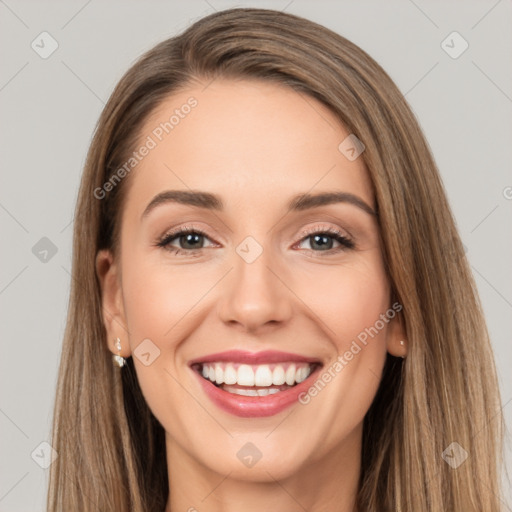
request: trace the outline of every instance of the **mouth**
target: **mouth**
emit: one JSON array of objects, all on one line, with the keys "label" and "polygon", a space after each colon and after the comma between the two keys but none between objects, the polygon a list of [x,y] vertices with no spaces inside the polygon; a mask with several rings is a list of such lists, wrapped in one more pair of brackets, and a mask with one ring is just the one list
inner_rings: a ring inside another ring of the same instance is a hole
[{"label": "mouth", "polygon": [[266,396],[290,389],[307,379],[310,375],[319,365],[315,363],[297,363],[287,362],[279,364],[252,365],[235,363],[216,362],[210,363],[197,364],[192,367],[206,380],[226,392],[243,396]]},{"label": "mouth", "polygon": [[[320,369],[324,365],[316,360],[307,361],[303,356],[288,355],[288,360],[275,361],[286,356],[273,352],[255,354],[241,353],[237,351],[238,357],[233,357],[235,352],[230,352],[230,360],[222,359],[221,355],[208,357],[203,361],[195,361],[190,363],[190,367],[198,377],[204,390],[209,398],[218,406],[229,413],[244,417],[270,416],[278,413],[297,402],[299,394],[307,389]],[[274,359],[274,362],[264,362],[265,359],[270,360]],[[258,359],[258,363],[253,362]]]}]

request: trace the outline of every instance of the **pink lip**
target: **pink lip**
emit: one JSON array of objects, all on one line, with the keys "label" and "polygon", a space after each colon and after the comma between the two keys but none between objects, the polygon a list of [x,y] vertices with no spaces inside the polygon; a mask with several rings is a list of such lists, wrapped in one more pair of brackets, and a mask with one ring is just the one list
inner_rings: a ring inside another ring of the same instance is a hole
[{"label": "pink lip", "polygon": [[[322,365],[320,363],[305,380],[289,389],[273,394],[261,397],[253,397],[238,395],[225,391],[208,380],[202,377],[197,369],[192,368],[208,397],[221,409],[236,416],[249,418],[254,417],[265,417],[277,414],[294,404],[298,402],[298,396],[310,387]],[[193,360],[188,364],[192,367],[200,363],[213,362],[231,362],[249,364],[273,363],[286,362],[298,362],[321,363],[318,359],[308,358],[294,354],[276,351],[266,351],[255,353],[235,350],[213,354]]]},{"label": "pink lip", "polygon": [[247,418],[271,416],[279,413],[293,404],[298,402],[298,396],[302,393],[307,391],[317,374],[319,370],[320,366],[311,373],[307,379],[291,388],[278,393],[261,397],[255,397],[236,395],[223,390],[204,378],[196,371],[194,371],[208,397],[219,407],[225,411],[234,415]]},{"label": "pink lip", "polygon": [[230,362],[246,364],[265,364],[285,362],[297,362],[320,363],[320,359],[307,357],[296,354],[279,351],[262,351],[254,353],[248,351],[234,350],[229,350],[197,358],[189,362],[189,366],[199,363],[216,362]]}]

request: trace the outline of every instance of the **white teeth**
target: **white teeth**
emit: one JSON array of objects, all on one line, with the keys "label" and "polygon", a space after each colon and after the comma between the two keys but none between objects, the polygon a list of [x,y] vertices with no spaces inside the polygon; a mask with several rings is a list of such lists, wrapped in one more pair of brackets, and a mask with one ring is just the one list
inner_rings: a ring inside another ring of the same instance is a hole
[{"label": "white teeth", "polygon": [[245,364],[241,364],[238,369],[237,384],[245,386],[254,386],[254,372],[251,366]]},{"label": "white teeth", "polygon": [[215,364],[215,380],[217,383],[218,384],[222,384],[224,381],[224,373],[222,368],[220,364]]},{"label": "white teeth", "polygon": [[258,391],[258,395],[261,396],[266,396],[270,394],[274,394],[279,392],[279,389],[275,388],[270,388],[268,389],[259,389]]},{"label": "white teeth", "polygon": [[303,368],[299,368],[297,371],[296,378],[296,382],[299,383],[303,381],[306,377],[305,376],[305,369]]},{"label": "white teeth", "polygon": [[304,369],[304,378],[303,380],[307,379],[311,373],[311,368],[309,367],[305,368]]},{"label": "white teeth", "polygon": [[233,394],[236,394],[246,396],[260,396],[258,390],[237,388],[225,387],[224,390],[229,392]]},{"label": "white teeth", "polygon": [[[305,363],[287,363],[254,365],[230,363],[219,362],[203,363],[201,372],[203,377],[218,385],[224,384],[228,385],[235,385],[251,387],[262,387],[281,386],[285,384],[292,386],[305,380],[311,373],[312,365]],[[270,389],[269,392],[276,392]]]},{"label": "white teeth", "polygon": [[224,383],[229,385],[236,384],[237,382],[237,372],[234,367],[231,363],[227,363],[225,367],[224,374]]},{"label": "white teeth", "polygon": [[268,365],[262,365],[257,368],[254,379],[255,386],[271,386],[273,382],[273,375]]},{"label": "white teeth", "polygon": [[288,368],[286,372],[285,379],[286,377],[286,384],[291,385],[295,384],[295,379],[296,373],[294,364],[291,364]]},{"label": "white teeth", "polygon": [[276,366],[273,371],[272,376],[272,383],[275,385],[283,385],[286,381],[284,368],[280,365],[276,365]]},{"label": "white teeth", "polygon": [[223,389],[231,394],[235,394],[245,396],[269,396],[267,395],[278,393],[279,389],[275,388],[263,389],[257,389],[259,390],[251,389],[236,388],[232,387],[226,386]]}]

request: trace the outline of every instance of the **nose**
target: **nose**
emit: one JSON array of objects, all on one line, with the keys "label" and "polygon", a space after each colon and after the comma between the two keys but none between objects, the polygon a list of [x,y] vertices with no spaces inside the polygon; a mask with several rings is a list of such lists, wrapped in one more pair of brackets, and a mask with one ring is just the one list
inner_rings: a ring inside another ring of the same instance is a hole
[{"label": "nose", "polygon": [[286,278],[278,271],[277,264],[273,266],[270,260],[270,251],[265,251],[252,263],[247,262],[236,254],[234,256],[234,268],[224,281],[224,288],[221,293],[218,307],[219,317],[223,322],[246,332],[256,333],[265,331],[270,327],[284,324],[291,318],[293,307],[293,294],[286,285]]}]

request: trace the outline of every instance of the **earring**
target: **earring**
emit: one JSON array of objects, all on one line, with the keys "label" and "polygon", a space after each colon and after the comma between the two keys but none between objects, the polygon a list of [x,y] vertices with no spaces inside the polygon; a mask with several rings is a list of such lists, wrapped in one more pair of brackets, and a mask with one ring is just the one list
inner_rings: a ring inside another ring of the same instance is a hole
[{"label": "earring", "polygon": [[[404,340],[400,340],[400,344],[401,346],[405,346],[405,344]],[[399,356],[403,359],[404,357],[405,359],[405,355],[404,355]]]},{"label": "earring", "polygon": [[113,357],[113,361],[115,366],[122,367],[124,366],[126,362],[125,358],[120,355],[121,349],[121,342],[119,338],[116,338],[115,346],[119,354],[111,356]]}]

